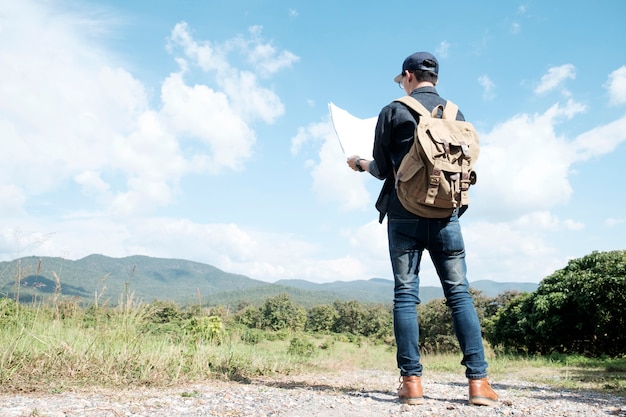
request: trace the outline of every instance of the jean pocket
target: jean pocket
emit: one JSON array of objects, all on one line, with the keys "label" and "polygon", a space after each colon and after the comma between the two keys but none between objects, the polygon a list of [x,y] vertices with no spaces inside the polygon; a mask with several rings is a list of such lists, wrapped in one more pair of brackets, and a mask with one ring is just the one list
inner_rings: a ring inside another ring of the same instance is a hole
[{"label": "jean pocket", "polygon": [[417,243],[416,241],[419,224],[419,220],[409,219],[390,219],[388,222],[388,234],[390,249],[397,251],[403,251],[410,250],[416,247]]}]

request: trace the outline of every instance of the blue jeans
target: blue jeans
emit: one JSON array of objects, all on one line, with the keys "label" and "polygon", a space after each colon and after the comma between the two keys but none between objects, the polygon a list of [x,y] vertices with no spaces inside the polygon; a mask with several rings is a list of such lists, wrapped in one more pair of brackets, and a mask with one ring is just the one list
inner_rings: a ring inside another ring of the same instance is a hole
[{"label": "blue jeans", "polygon": [[423,250],[428,250],[441,283],[447,304],[452,313],[454,331],[463,353],[462,365],[466,367],[466,377],[470,379],[483,378],[487,376],[487,364],[484,353],[480,323],[473,302],[466,276],[465,249],[457,212],[448,219],[388,219],[389,248],[395,284],[393,313],[394,321],[394,330],[397,347],[397,364],[403,376],[422,375],[422,366],[420,362],[419,333],[417,306],[420,302],[419,295],[419,271]]}]

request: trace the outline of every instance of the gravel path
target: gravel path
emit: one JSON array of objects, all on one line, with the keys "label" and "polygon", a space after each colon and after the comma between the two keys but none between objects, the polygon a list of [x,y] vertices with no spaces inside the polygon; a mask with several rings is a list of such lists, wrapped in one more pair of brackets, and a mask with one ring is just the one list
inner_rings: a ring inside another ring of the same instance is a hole
[{"label": "gravel path", "polygon": [[417,406],[402,405],[397,400],[396,393],[398,377],[395,373],[375,371],[355,371],[326,376],[291,376],[278,379],[259,379],[246,383],[215,381],[202,384],[160,389],[131,389],[123,391],[98,389],[50,394],[0,394],[0,417],[166,417],[183,416],[187,417],[206,416],[232,417],[241,416],[276,417],[280,416],[301,417],[333,416],[352,417],[410,416],[431,417],[485,416],[541,416],[545,417],[580,416],[626,416],[626,398],[590,392],[566,391],[519,380],[492,379],[492,385],[501,397],[500,405],[493,407],[467,406],[467,385],[462,376],[445,374],[427,375],[423,380],[426,404]]}]

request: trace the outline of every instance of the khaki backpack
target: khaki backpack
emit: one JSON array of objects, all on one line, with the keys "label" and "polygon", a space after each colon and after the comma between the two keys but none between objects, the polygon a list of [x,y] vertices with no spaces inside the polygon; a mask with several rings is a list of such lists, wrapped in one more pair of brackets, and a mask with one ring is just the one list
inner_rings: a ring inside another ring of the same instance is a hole
[{"label": "khaki backpack", "polygon": [[[448,100],[445,106],[439,105],[430,113],[418,100],[408,95],[396,100],[414,110],[420,117],[414,135],[414,141],[409,151],[404,157],[395,175],[395,185],[398,197],[405,208],[416,215],[427,218],[445,218],[450,216],[455,208],[469,205],[468,191],[470,186],[476,182],[476,174],[472,169],[479,155],[479,136],[470,122],[456,120],[458,107]],[[441,118],[436,116],[441,109]]]}]

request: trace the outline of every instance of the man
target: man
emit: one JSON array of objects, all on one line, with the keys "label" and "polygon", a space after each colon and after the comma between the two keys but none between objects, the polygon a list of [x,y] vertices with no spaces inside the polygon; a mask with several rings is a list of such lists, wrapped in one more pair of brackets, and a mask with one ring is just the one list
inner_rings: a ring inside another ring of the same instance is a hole
[{"label": "man", "polygon": [[[455,332],[463,353],[462,365],[466,368],[465,373],[469,383],[469,403],[476,405],[495,405],[499,399],[487,380],[487,364],[484,353],[480,324],[475,310],[466,275],[465,250],[459,222],[460,211],[456,208],[449,218],[435,219],[418,217],[404,208],[397,197],[394,184],[394,172],[411,146],[419,116],[400,103],[394,101],[381,110],[377,122],[373,152],[373,160],[365,160],[356,155],[348,158],[347,163],[355,171],[368,172],[375,177],[385,181],[376,204],[380,223],[388,215],[388,233],[389,249],[394,277],[394,331],[397,347],[397,365],[400,370],[401,382],[398,392],[400,401],[406,404],[424,404],[421,381],[422,371],[419,347],[419,329],[417,319],[417,306],[420,302],[419,295],[419,268],[424,250],[428,250],[442,285],[447,305],[451,309]],[[393,79],[406,93],[419,101],[430,111],[439,105],[445,105],[446,101],[438,95],[435,86],[438,81],[439,62],[428,52],[417,52],[404,59],[401,73]],[[463,114],[459,111],[456,120],[464,120]]]}]

